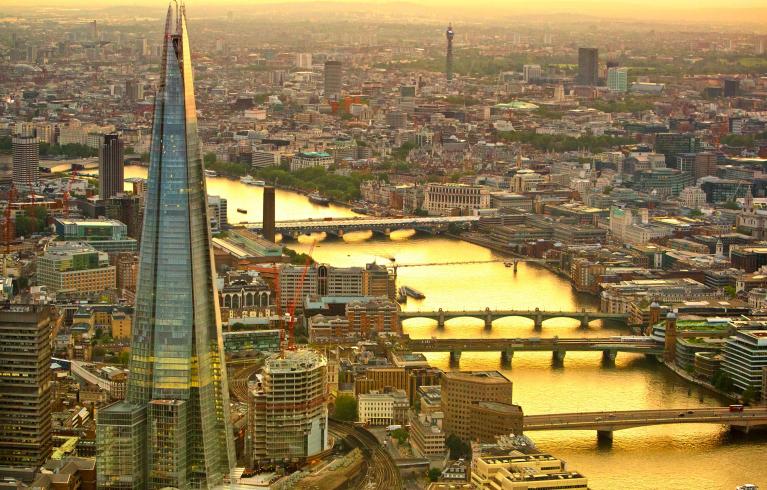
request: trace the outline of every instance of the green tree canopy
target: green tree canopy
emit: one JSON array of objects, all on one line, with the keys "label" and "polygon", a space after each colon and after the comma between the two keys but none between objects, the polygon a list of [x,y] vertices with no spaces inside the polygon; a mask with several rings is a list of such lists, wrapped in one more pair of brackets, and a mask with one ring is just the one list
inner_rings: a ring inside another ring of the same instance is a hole
[{"label": "green tree canopy", "polygon": [[357,421],[357,401],[355,397],[348,395],[341,395],[336,399],[334,413],[334,417],[339,420],[346,421]]}]

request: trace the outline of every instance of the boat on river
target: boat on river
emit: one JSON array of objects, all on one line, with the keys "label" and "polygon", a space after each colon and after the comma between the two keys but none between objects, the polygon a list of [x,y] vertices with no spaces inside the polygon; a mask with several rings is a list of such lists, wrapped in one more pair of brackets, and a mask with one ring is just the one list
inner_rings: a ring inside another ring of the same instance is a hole
[{"label": "boat on river", "polygon": [[328,205],[330,201],[329,199],[323,196],[318,192],[314,192],[308,195],[308,197],[309,201],[315,204],[322,205]]},{"label": "boat on river", "polygon": [[416,299],[420,300],[425,299],[425,294],[424,294],[418,290],[408,286],[402,286],[400,289],[404,292],[406,296]]}]

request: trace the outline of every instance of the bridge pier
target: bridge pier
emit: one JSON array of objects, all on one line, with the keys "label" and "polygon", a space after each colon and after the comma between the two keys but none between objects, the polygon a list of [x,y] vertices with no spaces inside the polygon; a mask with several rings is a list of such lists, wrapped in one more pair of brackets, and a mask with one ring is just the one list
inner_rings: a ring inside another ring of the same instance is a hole
[{"label": "bridge pier", "polygon": [[445,326],[445,315],[444,310],[441,308],[438,310],[437,323],[438,328],[443,329]]},{"label": "bridge pier", "polygon": [[451,351],[450,352],[450,366],[454,367],[458,367],[460,363],[461,353],[461,351],[453,350]]},{"label": "bridge pier", "polygon": [[518,259],[514,259],[513,262],[513,273],[515,273],[516,274],[518,270],[518,265],[519,261]]},{"label": "bridge pier", "polygon": [[514,351],[511,349],[506,349],[501,351],[501,365],[504,367],[511,367],[512,361],[514,355]]},{"label": "bridge pier", "polygon": [[566,351],[564,350],[553,350],[552,353],[552,360],[554,364],[559,365],[563,364],[566,355]]},{"label": "bridge pier", "polygon": [[605,363],[614,363],[617,356],[617,351],[615,350],[606,350],[602,351],[602,361]]},{"label": "bridge pier", "polygon": [[590,320],[588,312],[587,313],[585,309],[582,311],[583,315],[581,318],[581,322],[580,327],[582,329],[588,329]]},{"label": "bridge pier", "polygon": [[613,431],[611,430],[597,430],[597,437],[598,441],[607,441],[611,442],[613,439]]},{"label": "bridge pier", "polygon": [[535,308],[535,315],[533,319],[534,321],[534,330],[538,331],[542,331],[543,316],[539,308]]},{"label": "bridge pier", "polygon": [[491,330],[492,328],[493,317],[491,312],[489,308],[486,308],[485,311],[484,326],[485,330]]}]

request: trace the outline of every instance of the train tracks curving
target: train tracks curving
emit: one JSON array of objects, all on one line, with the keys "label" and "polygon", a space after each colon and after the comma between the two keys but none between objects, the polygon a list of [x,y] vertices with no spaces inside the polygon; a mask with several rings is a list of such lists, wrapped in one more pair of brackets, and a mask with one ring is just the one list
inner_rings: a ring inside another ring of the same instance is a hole
[{"label": "train tracks curving", "polygon": [[363,428],[354,426],[331,419],[329,423],[329,432],[335,436],[346,439],[350,444],[366,451],[369,456],[369,461],[367,472],[360,485],[360,489],[393,490],[398,490],[403,488],[399,471],[390,455],[380,444],[377,438],[371,433]]},{"label": "train tracks curving", "polygon": [[260,369],[259,365],[254,364],[238,368],[232,371],[229,381],[229,389],[232,396],[238,401],[244,403],[248,403],[248,382],[253,375]]}]

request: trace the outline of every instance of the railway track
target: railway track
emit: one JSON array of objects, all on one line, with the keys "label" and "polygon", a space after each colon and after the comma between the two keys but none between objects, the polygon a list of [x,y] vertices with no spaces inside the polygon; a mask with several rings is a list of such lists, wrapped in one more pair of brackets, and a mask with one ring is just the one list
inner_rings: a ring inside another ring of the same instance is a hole
[{"label": "railway track", "polygon": [[374,490],[399,490],[403,488],[401,478],[398,470],[390,455],[384,449],[374,435],[363,428],[353,426],[330,419],[329,424],[329,431],[337,437],[343,438],[356,447],[366,450],[370,458],[366,475],[363,479],[359,488]]},{"label": "railway track", "polygon": [[248,403],[248,390],[247,386],[250,379],[261,367],[258,365],[249,365],[238,368],[232,372],[232,375],[229,380],[229,389],[232,396],[238,401],[244,403]]}]

